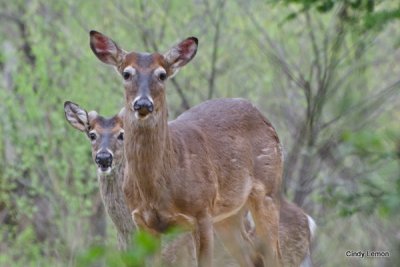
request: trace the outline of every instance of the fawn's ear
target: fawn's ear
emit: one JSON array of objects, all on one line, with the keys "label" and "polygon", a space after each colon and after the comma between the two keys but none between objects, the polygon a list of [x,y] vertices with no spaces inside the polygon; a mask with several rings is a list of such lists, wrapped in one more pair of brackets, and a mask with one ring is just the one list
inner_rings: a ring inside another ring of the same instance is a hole
[{"label": "fawn's ear", "polygon": [[[89,131],[90,127],[90,123],[91,119],[89,117],[88,113],[78,105],[72,102],[68,101],[67,100],[64,104],[64,109],[66,120],[75,128],[81,131],[85,132]],[[97,117],[97,112],[96,115]]]},{"label": "fawn's ear", "polygon": [[113,40],[99,32],[92,30],[90,33],[90,46],[95,55],[103,62],[107,64],[115,66],[119,66],[124,58],[126,54],[126,52],[120,48]]},{"label": "fawn's ear", "polygon": [[168,51],[164,54],[164,58],[168,65],[168,73],[169,77],[173,77],[177,73],[180,68],[188,63],[196,54],[198,46],[198,39],[195,37],[189,37],[178,44],[174,46]]}]

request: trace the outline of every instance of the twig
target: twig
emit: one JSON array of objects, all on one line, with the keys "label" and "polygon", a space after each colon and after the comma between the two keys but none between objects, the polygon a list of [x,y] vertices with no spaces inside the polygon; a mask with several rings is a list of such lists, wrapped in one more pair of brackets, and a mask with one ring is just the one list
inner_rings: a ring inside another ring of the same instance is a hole
[{"label": "twig", "polygon": [[208,81],[209,88],[208,93],[208,99],[211,99],[213,95],[215,86],[216,74],[216,65],[218,57],[218,50],[220,34],[220,24],[223,19],[223,14],[224,14],[223,10],[224,8],[225,0],[220,0],[218,3],[218,14],[215,23],[215,32],[213,40],[213,48],[211,62],[210,73]]}]

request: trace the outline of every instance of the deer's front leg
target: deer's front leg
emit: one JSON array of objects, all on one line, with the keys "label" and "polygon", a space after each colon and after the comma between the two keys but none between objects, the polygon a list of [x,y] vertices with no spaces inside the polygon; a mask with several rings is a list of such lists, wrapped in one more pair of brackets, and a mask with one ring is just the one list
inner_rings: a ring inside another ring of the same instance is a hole
[{"label": "deer's front leg", "polygon": [[145,265],[148,266],[155,267],[162,266],[162,262],[161,243],[161,238],[160,234],[156,231],[148,227],[140,211],[137,209],[132,212],[132,218],[136,226],[139,231],[143,231],[149,233],[157,244],[157,251],[148,259],[150,260],[146,260],[147,264]]},{"label": "deer's front leg", "polygon": [[194,241],[196,247],[196,251],[197,261],[198,267],[211,267],[212,265],[213,247],[214,243],[213,236],[213,227],[212,220],[211,216],[207,213],[197,218],[196,227],[193,233]]}]

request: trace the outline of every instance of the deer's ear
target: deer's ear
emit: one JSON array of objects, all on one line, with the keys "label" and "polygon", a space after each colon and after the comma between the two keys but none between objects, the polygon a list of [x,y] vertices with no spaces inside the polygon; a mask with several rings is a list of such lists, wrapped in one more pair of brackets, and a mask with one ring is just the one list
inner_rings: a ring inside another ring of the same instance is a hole
[{"label": "deer's ear", "polygon": [[91,30],[90,33],[90,46],[95,55],[103,62],[107,64],[115,66],[119,66],[124,58],[126,54],[126,52],[120,48],[113,40],[99,32]]},{"label": "deer's ear", "polygon": [[87,112],[76,104],[72,102],[68,101],[67,100],[64,104],[64,109],[66,120],[75,128],[81,131],[85,132],[89,130],[89,117]]},{"label": "deer's ear", "polygon": [[169,69],[168,71],[169,77],[173,77],[181,67],[187,64],[196,54],[198,46],[198,39],[195,37],[189,37],[178,44],[174,46],[168,51],[163,55],[168,65]]},{"label": "deer's ear", "polygon": [[125,107],[123,107],[118,114],[118,116],[122,121],[124,119],[125,113]]},{"label": "deer's ear", "polygon": [[119,118],[122,125],[123,128],[124,117],[125,115],[125,107],[123,107],[120,111],[117,116]]}]

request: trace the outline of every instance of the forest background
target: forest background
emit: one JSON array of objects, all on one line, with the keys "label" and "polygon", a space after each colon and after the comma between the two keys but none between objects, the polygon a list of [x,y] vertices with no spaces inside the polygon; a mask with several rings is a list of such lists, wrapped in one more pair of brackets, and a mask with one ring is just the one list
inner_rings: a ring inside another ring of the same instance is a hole
[{"label": "forest background", "polygon": [[[110,248],[116,248],[115,229],[102,208],[96,177],[96,168],[92,161],[88,141],[81,133],[73,130],[64,118],[63,103],[68,100],[107,116],[115,115],[123,105],[123,89],[120,77],[110,68],[100,63],[89,48],[89,31],[93,29],[112,37],[125,49],[139,51],[164,51],[177,42],[189,36],[199,37],[199,50],[194,60],[169,83],[167,94],[171,120],[188,108],[211,98],[226,97],[241,97],[249,99],[270,119],[277,130],[284,147],[285,169],[283,190],[288,199],[295,202],[317,221],[318,233],[312,249],[314,266],[394,266],[400,262],[400,3],[396,1],[360,0],[287,0],[280,1],[138,0],[98,1],[0,0],[0,266],[78,266],[83,258],[101,256],[91,246],[101,243]],[[348,251],[388,251],[391,257],[361,259],[344,255]]]}]

